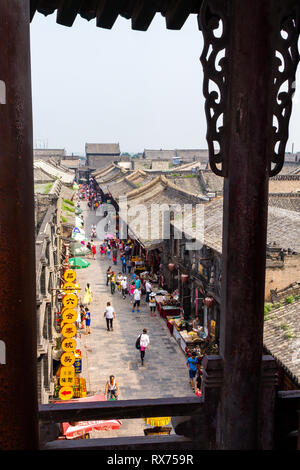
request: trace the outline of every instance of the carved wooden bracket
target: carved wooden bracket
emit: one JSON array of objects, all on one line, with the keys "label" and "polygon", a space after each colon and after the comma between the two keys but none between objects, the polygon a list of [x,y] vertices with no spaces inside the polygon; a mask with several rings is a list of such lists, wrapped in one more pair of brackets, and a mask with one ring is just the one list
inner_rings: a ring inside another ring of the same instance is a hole
[{"label": "carved wooden bracket", "polygon": [[[209,151],[210,167],[216,175],[227,177],[226,152],[226,140],[230,137],[226,127],[226,120],[229,113],[230,99],[229,93],[230,79],[230,30],[233,26],[229,9],[231,3],[224,0],[204,0],[198,18],[199,27],[202,31],[204,39],[204,48],[200,59],[202,64],[204,73],[203,90],[205,101],[205,110],[207,122],[207,139]],[[266,91],[269,95],[270,111],[273,115],[273,129],[266,129],[266,135],[270,135],[270,151],[269,176],[274,176],[280,172],[283,166],[288,135],[289,122],[292,108],[292,100],[295,90],[295,79],[296,71],[299,60],[298,46],[299,28],[299,15],[300,5],[297,0],[274,0],[272,13],[269,20],[273,22],[273,34],[272,41],[273,47],[272,90],[266,83]]]}]

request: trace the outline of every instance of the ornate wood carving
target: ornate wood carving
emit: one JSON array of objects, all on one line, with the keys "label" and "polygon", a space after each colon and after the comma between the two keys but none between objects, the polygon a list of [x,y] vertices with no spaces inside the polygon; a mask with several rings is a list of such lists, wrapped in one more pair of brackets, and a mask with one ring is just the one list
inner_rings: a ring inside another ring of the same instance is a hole
[{"label": "ornate wood carving", "polygon": [[[203,91],[205,99],[205,110],[207,122],[207,136],[210,165],[213,172],[220,176],[227,176],[225,148],[225,124],[229,108],[228,87],[230,82],[229,63],[230,56],[229,29],[233,26],[230,22],[230,14],[228,13],[229,3],[223,0],[204,0],[198,17],[199,27],[203,31],[204,43],[204,48],[200,59],[203,67],[204,74]],[[273,24],[273,35],[272,39],[273,47],[273,87],[269,91],[266,83],[266,93],[270,93],[270,111],[273,115],[273,129],[266,129],[266,136],[269,135],[270,155],[269,176],[275,176],[282,169],[288,137],[288,129],[292,106],[292,100],[295,90],[295,76],[299,58],[298,48],[299,26],[299,2],[295,0],[275,0],[270,20]]]},{"label": "ornate wood carving", "polygon": [[292,107],[292,100],[295,90],[295,79],[296,71],[299,60],[298,46],[299,28],[299,2],[294,1],[281,1],[277,17],[274,15],[275,26],[274,31],[275,37],[273,41],[274,45],[274,64],[273,73],[274,77],[273,102],[273,113],[274,119],[272,148],[274,152],[270,164],[269,172],[270,176],[274,176],[278,174],[283,167],[286,145],[288,138],[288,130]]},{"label": "ornate wood carving", "polygon": [[228,34],[227,30],[228,24],[226,12],[226,1],[222,0],[204,0],[199,17],[199,26],[202,31],[204,39],[204,48],[200,59],[204,70],[203,91],[205,99],[205,110],[207,122],[207,137],[209,152],[210,165],[213,172],[220,176],[226,176],[225,160],[224,155],[224,128],[223,123],[225,114],[227,91],[227,83],[228,75],[227,68],[228,60],[226,56],[226,52],[228,47]]}]

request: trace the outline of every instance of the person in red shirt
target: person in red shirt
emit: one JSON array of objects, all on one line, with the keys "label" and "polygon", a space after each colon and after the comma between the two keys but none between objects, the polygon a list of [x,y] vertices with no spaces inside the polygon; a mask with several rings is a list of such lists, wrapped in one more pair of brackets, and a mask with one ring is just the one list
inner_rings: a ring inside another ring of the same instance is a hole
[{"label": "person in red shirt", "polygon": [[96,247],[93,243],[92,248],[92,253],[93,259],[95,259],[96,251]]}]

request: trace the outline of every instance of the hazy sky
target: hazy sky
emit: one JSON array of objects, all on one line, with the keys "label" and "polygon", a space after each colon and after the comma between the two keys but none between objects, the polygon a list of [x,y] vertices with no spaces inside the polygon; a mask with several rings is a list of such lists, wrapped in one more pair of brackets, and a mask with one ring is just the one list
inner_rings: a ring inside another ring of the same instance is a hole
[{"label": "hazy sky", "polygon": [[[78,17],[71,29],[57,24],[55,14],[47,17],[37,13],[31,25],[31,39],[34,139],[34,146],[52,148],[64,148],[70,153],[84,154],[84,146],[86,142],[102,143],[119,142],[122,152],[137,152],[149,148],[155,149],[192,148],[206,148],[206,125],[202,87],[203,79],[202,66],[199,60],[203,45],[202,34],[198,31],[196,15],[191,15],[181,31],[167,30],[163,16],[157,14],[147,32],[132,31],[130,21],[119,17],[111,31],[97,28],[94,20],[89,22]],[[287,151],[291,151],[293,141],[295,150],[300,150],[300,134],[298,130],[300,115],[300,92],[296,94]]]}]

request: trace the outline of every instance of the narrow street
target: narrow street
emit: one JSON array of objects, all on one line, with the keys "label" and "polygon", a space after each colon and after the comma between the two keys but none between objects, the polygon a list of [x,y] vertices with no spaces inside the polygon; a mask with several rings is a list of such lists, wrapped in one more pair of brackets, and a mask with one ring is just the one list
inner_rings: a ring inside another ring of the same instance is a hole
[{"label": "narrow street", "polygon": [[[81,346],[83,353],[83,368],[82,375],[86,380],[88,394],[104,393],[106,381],[111,374],[116,377],[120,390],[120,399],[160,398],[165,397],[194,396],[189,384],[188,374],[185,355],[168,329],[165,321],[157,311],[155,317],[150,317],[149,307],[142,298],[140,313],[132,313],[132,309],[129,296],[124,300],[117,291],[112,296],[109,288],[106,284],[106,269],[113,264],[109,259],[100,260],[99,245],[100,241],[96,239],[97,247],[96,259],[89,259],[91,264],[88,268],[77,271],[77,277],[83,298],[85,286],[89,283],[93,293],[93,300],[90,306],[91,316],[91,335],[81,335]],[[142,435],[145,424],[142,419],[136,420],[126,420],[118,431],[95,432],[95,436],[110,437],[117,435]],[[150,339],[150,345],[146,352],[144,367],[140,365],[139,351],[135,347],[136,339],[143,329],[147,328]],[[89,237],[91,224],[97,224],[99,218],[87,208],[86,202],[81,202],[85,223],[85,232]],[[114,331],[107,332],[104,311],[107,301],[110,301],[116,313],[116,318],[114,322]],[[116,274],[121,271],[120,258],[115,269]]]}]

